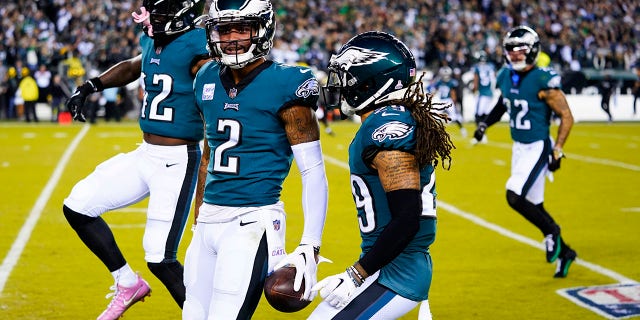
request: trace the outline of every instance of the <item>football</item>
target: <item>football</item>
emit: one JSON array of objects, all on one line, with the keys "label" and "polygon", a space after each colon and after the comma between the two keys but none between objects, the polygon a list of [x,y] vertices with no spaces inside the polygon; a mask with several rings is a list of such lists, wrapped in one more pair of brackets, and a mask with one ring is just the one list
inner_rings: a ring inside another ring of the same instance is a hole
[{"label": "football", "polygon": [[264,293],[266,299],[272,307],[281,312],[296,312],[301,310],[310,304],[311,301],[301,299],[305,289],[305,281],[303,280],[299,291],[294,291],[294,282],[296,271],[294,266],[286,266],[278,269],[271,273],[266,279],[264,287]]}]

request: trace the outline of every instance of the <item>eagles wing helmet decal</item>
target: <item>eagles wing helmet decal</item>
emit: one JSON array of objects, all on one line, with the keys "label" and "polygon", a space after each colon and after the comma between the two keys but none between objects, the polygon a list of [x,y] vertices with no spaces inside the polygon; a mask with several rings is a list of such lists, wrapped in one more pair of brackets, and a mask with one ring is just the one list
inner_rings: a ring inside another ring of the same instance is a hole
[{"label": "eagles wing helmet decal", "polygon": [[382,52],[378,51],[374,51],[369,49],[357,47],[354,46],[349,48],[335,57],[335,60],[338,64],[351,66],[366,65],[372,64],[385,58],[389,53]]},{"label": "eagles wing helmet decal", "polygon": [[413,127],[405,123],[398,121],[392,121],[384,124],[377,128],[372,134],[372,139],[381,142],[387,138],[394,140],[401,139],[408,136],[413,130]]}]

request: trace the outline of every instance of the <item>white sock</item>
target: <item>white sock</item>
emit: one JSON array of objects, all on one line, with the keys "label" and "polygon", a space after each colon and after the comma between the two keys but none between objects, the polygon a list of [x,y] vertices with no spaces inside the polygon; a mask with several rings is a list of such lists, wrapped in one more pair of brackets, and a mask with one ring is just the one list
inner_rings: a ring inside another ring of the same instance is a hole
[{"label": "white sock", "polygon": [[421,302],[419,311],[418,320],[432,320],[432,316],[428,300],[425,300]]},{"label": "white sock", "polygon": [[115,271],[111,272],[112,276],[113,276],[116,283],[121,286],[126,287],[131,287],[136,284],[138,280],[137,275],[131,268],[128,263],[121,268]]}]

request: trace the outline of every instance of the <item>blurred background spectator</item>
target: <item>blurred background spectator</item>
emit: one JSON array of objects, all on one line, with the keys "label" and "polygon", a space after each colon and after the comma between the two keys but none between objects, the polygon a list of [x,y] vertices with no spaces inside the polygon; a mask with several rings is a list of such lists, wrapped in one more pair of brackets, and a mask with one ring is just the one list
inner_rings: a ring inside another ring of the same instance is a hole
[{"label": "blurred background spectator", "polygon": [[[457,0],[447,1],[425,0],[398,1],[380,0],[272,0],[276,10],[278,34],[271,55],[275,60],[290,63],[305,63],[320,70],[324,69],[330,56],[353,35],[367,30],[380,30],[395,34],[405,42],[414,54],[420,69],[435,70],[444,65],[452,68],[456,78],[469,71],[474,63],[473,54],[481,50],[486,52],[489,60],[498,66],[502,64],[501,36],[513,26],[523,24],[531,26],[540,34],[543,46],[541,62],[563,74],[563,86],[567,92],[580,92],[586,85],[595,86],[602,77],[601,71],[605,69],[619,71],[610,73],[624,93],[632,91],[636,78],[631,67],[637,62],[640,49],[640,0],[630,0],[561,2],[548,0],[531,1],[515,0]],[[72,91],[85,80],[90,70],[103,71],[109,65],[138,53],[138,33],[140,29],[131,19],[131,12],[140,7],[142,1],[120,0],[91,1],[87,0],[0,0],[1,29],[0,38],[0,76],[4,102],[5,116],[16,117],[9,111],[8,82],[8,72],[12,66],[20,76],[22,67],[30,68],[32,75],[41,64],[53,74],[61,75]]]}]

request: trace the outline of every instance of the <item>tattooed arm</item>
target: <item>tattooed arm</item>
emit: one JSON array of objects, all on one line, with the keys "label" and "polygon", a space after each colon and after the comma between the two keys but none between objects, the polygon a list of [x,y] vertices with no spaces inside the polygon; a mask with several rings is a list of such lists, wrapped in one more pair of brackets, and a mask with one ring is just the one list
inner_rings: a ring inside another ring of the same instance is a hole
[{"label": "tattooed arm", "polygon": [[422,203],[420,191],[420,171],[414,155],[402,151],[393,150],[378,152],[372,163],[372,167],[377,170],[383,187],[386,192],[388,205],[392,218],[378,238],[369,252],[364,255],[354,266],[365,278],[369,275],[374,273],[397,257],[406,247],[416,234],[419,228],[419,220],[422,210]]}]

